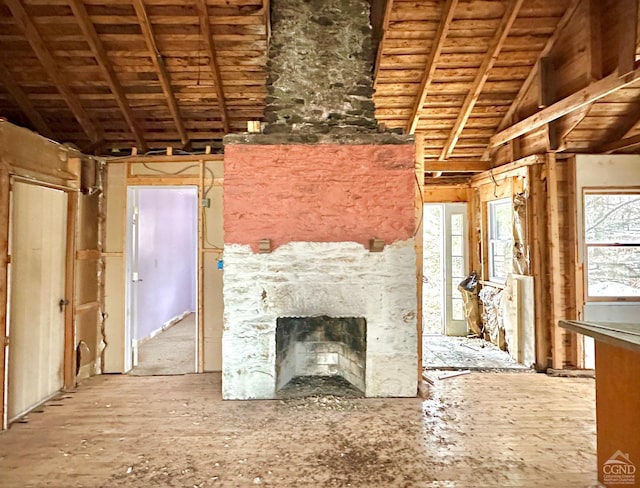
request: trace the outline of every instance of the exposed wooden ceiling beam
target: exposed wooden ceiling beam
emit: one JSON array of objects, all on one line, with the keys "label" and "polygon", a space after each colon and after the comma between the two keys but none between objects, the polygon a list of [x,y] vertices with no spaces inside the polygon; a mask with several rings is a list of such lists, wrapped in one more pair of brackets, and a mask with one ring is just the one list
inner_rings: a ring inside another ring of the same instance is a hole
[{"label": "exposed wooden ceiling beam", "polygon": [[101,137],[98,131],[73,92],[39,33],[35,25],[27,13],[21,0],[5,0],[5,4],[10,10],[17,24],[24,34],[43,67],[83,130],[92,142],[98,141]]},{"label": "exposed wooden ceiling beam", "polygon": [[183,145],[186,145],[189,141],[179,110],[177,102],[171,86],[171,81],[162,56],[156,44],[154,32],[145,7],[143,0],[133,0],[133,4],[147,47],[150,52],[151,58],[155,68],[173,120]]},{"label": "exposed wooden ceiling beam", "polygon": [[23,113],[29,120],[35,129],[42,135],[51,139],[56,139],[48,125],[44,120],[41,115],[35,108],[24,91],[20,87],[17,82],[13,77],[7,67],[0,63],[0,81],[19,107]]},{"label": "exposed wooden ceiling beam", "polygon": [[469,187],[470,177],[468,176],[461,176],[439,177],[431,177],[425,176],[424,180],[425,190],[429,189],[426,187],[451,186]]},{"label": "exposed wooden ceiling beam", "polygon": [[[629,114],[622,118],[609,130],[607,132],[600,142],[600,147],[614,143],[628,137],[634,130],[640,122],[640,98],[637,98],[634,102],[630,111]],[[599,149],[597,152],[601,152]]]},{"label": "exposed wooden ceiling beam", "polygon": [[425,66],[425,70],[423,74],[418,92],[418,96],[415,102],[409,117],[406,128],[407,133],[412,134],[415,132],[425,100],[436,70],[437,62],[443,47],[453,18],[454,12],[458,4],[458,0],[447,0],[442,9],[439,26],[432,43],[431,49]]},{"label": "exposed wooden ceiling beam", "polygon": [[[525,79],[512,103],[500,122],[497,131],[501,131],[508,126],[528,91],[533,81],[539,72],[542,59],[546,58],[555,45],[563,30],[571,19],[577,8],[582,0],[573,0],[557,24],[554,33],[548,39],[536,62]],[[483,154],[482,159],[486,160],[490,159],[491,153],[490,145]]]},{"label": "exposed wooden ceiling beam", "polygon": [[576,92],[503,130],[494,135],[490,141],[489,147],[493,148],[501,145],[559,118],[615,92],[620,89],[635,83],[640,79],[640,68],[636,67],[633,71],[623,76],[619,76],[615,73],[593,83],[587,87]]},{"label": "exposed wooden ceiling beam", "polygon": [[[372,2],[372,23],[374,32],[373,37],[377,41],[375,65],[374,66],[374,83],[376,81],[380,65],[384,45],[391,17],[391,13],[393,8],[393,0],[381,0]],[[381,12],[381,18],[378,22],[374,17],[380,14],[376,8],[379,9],[384,2],[384,10]]]},{"label": "exposed wooden ceiling beam", "polygon": [[266,36],[267,40],[267,46],[271,36],[271,29],[270,0],[262,0],[262,5]]},{"label": "exposed wooden ceiling beam", "polygon": [[489,161],[467,160],[454,160],[436,161],[425,160],[424,167],[424,172],[439,173],[445,172],[447,173],[470,172],[483,172],[491,169],[491,165]]},{"label": "exposed wooden ceiling beam", "polygon": [[512,0],[509,4],[496,31],[474,81],[466,97],[461,110],[440,155],[440,159],[446,160],[450,157],[481,93],[488,78],[489,73],[495,62],[502,48],[514,22],[525,0]]},{"label": "exposed wooden ceiling beam", "polygon": [[103,72],[110,89],[113,94],[125,120],[136,141],[136,143],[141,150],[146,152],[148,147],[144,138],[143,132],[137,122],[129,105],[124,91],[120,83],[98,35],[85,7],[84,3],[80,0],[68,0],[74,15],[78,21],[81,29],[85,36],[93,54]]},{"label": "exposed wooden ceiling beam", "polygon": [[599,151],[606,154],[611,153],[622,150],[631,150],[636,149],[640,147],[640,134],[632,137],[626,138],[606,144],[601,147]]},{"label": "exposed wooden ceiling beam", "polygon": [[218,65],[216,50],[212,35],[209,15],[206,0],[197,0],[197,4],[202,35],[204,37],[209,59],[209,63],[213,76],[218,104],[225,133],[230,133],[230,124],[219,66]]}]

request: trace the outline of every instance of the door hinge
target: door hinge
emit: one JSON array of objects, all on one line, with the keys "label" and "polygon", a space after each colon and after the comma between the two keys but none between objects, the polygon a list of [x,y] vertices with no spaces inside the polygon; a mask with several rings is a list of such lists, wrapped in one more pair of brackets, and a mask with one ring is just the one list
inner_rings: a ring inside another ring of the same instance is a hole
[{"label": "door hinge", "polygon": [[8,347],[10,342],[9,336],[5,336],[4,341],[4,347]]},{"label": "door hinge", "polygon": [[6,263],[9,264],[11,264],[12,260],[12,259],[11,255],[7,255]]}]

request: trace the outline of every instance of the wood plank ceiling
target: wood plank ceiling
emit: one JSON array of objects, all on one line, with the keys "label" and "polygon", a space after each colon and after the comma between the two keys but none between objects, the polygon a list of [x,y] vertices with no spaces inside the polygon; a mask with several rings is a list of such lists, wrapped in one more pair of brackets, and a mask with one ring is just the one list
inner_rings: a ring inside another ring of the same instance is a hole
[{"label": "wood plank ceiling", "polygon": [[219,143],[225,132],[246,130],[246,121],[261,119],[265,93],[265,69],[268,25],[267,2],[260,0],[194,0],[189,2],[160,0],[8,0],[0,3],[0,81],[3,87],[0,97],[0,114],[15,122],[25,124],[56,140],[73,143],[84,149],[98,148],[103,151],[115,148],[136,146],[143,150],[156,147]]},{"label": "wood plank ceiling", "polygon": [[[477,172],[530,153],[549,150],[620,152],[640,152],[640,91],[636,64],[637,0],[373,0],[374,34],[379,41],[375,75],[377,118],[388,127],[414,133],[424,144],[426,170],[436,174]],[[264,108],[269,17],[269,0],[0,0],[0,116],[62,142],[71,142],[85,151],[106,154],[137,147],[141,152],[168,146],[199,151],[205,144],[220,148],[224,133],[245,131],[249,120],[261,120]],[[610,51],[620,52],[619,59],[611,61]]]}]

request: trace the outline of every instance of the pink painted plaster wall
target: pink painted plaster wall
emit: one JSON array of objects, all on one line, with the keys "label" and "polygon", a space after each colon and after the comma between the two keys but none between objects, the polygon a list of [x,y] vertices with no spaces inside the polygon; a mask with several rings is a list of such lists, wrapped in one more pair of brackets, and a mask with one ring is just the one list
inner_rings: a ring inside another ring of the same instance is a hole
[{"label": "pink painted plaster wall", "polygon": [[415,230],[414,198],[416,189],[414,170],[414,145],[349,145],[329,144],[307,145],[248,145],[238,144],[225,147],[224,202],[224,221],[225,243],[250,244],[256,252],[258,240],[266,238],[271,239],[273,248],[292,241],[329,242],[354,241],[366,245],[371,237],[383,238],[387,244],[412,237]]}]

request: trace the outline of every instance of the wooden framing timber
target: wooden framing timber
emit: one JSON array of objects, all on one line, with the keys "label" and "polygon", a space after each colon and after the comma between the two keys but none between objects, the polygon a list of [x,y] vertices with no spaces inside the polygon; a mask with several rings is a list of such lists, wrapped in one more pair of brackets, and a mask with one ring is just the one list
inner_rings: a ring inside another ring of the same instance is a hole
[{"label": "wooden framing timber", "polygon": [[629,73],[633,71],[635,66],[637,43],[638,0],[616,0],[618,22],[616,31],[618,42],[617,46],[618,56],[617,73],[621,75]]},{"label": "wooden framing timber", "polygon": [[7,404],[6,379],[6,354],[8,346],[7,337],[7,317],[8,283],[9,245],[10,201],[10,177],[7,168],[0,159],[0,386],[0,430],[5,430],[7,427],[7,413],[5,409]]},{"label": "wooden framing timber", "polygon": [[24,91],[20,87],[18,83],[9,71],[8,67],[0,63],[0,81],[23,113],[29,120],[35,129],[42,135],[50,139],[55,139],[55,136],[39,112],[35,108]]},{"label": "wooden framing timber", "polygon": [[148,163],[152,164],[161,163],[196,163],[200,161],[224,161],[224,154],[218,154],[171,155],[161,154],[150,154],[148,155],[135,155],[113,158],[107,158],[106,161],[108,164],[121,163]]},{"label": "wooden framing timber", "polygon": [[489,73],[495,62],[500,52],[525,0],[511,0],[511,1],[502,18],[499,26],[496,31],[472,85],[468,92],[460,112],[456,120],[448,138],[440,154],[440,159],[446,160],[450,157],[463,130],[471,114],[488,78]]},{"label": "wooden framing timber", "polygon": [[458,4],[458,0],[447,0],[442,7],[442,12],[440,21],[425,67],[420,86],[418,90],[418,94],[410,114],[406,128],[406,132],[410,134],[414,134],[420,117],[420,113],[425,101],[428,91],[433,79],[437,65],[437,61],[443,48],[453,17],[456,8]]},{"label": "wooden framing timber", "polygon": [[391,13],[393,8],[393,0],[372,0],[371,14],[373,31],[373,38],[374,42],[377,42],[376,51],[376,55],[374,67],[374,80],[377,77],[380,66],[380,61],[382,57],[383,46],[386,38],[391,17]]},{"label": "wooden framing timber", "polygon": [[[541,60],[548,55],[555,45],[563,30],[573,16],[577,8],[582,0],[573,0],[556,26],[554,33],[548,39],[544,47],[526,78],[522,84],[516,96],[503,117],[498,127],[498,133],[506,128],[515,115],[516,111],[521,104],[539,71]],[[482,156],[481,160],[489,160],[491,155],[492,146],[488,146]]]},{"label": "wooden framing timber", "polygon": [[209,64],[213,78],[216,92],[217,102],[225,133],[231,132],[229,118],[220,70],[217,59],[216,49],[212,34],[209,14],[206,0],[196,0],[202,34],[204,38],[209,58]]},{"label": "wooden framing timber", "polygon": [[547,215],[549,260],[547,264],[549,268],[550,287],[549,313],[550,318],[549,322],[551,342],[552,367],[556,369],[563,369],[565,365],[565,351],[563,339],[564,333],[557,323],[562,317],[560,300],[562,294],[561,279],[562,273],[561,264],[559,206],[558,175],[555,153],[547,153]]},{"label": "wooden framing timber", "polygon": [[65,291],[64,322],[65,326],[64,341],[64,366],[63,379],[64,389],[72,389],[75,385],[75,317],[76,313],[75,292],[76,260],[76,229],[78,209],[78,194],[75,192],[67,192],[67,215],[65,273]]},{"label": "wooden framing timber", "polygon": [[488,171],[471,177],[470,182],[471,186],[476,187],[493,180],[493,178],[506,173],[510,173],[525,167],[544,163],[545,160],[543,156],[539,155],[531,155],[506,164],[494,167]]},{"label": "wooden framing timber", "polygon": [[21,30],[24,34],[47,74],[51,79],[67,105],[73,114],[82,129],[89,138],[91,142],[95,142],[101,139],[101,135],[69,86],[67,81],[58,67],[52,55],[26,10],[21,0],[6,0],[5,3],[11,12]]},{"label": "wooden framing timber", "polygon": [[437,173],[448,172],[446,173],[466,172],[475,173],[487,171],[492,168],[489,161],[465,160],[457,160],[456,159],[443,161],[440,160],[436,161],[426,160],[424,163],[424,171]]},{"label": "wooden framing timber", "polygon": [[587,87],[578,91],[522,120],[494,135],[490,140],[489,146],[493,148],[501,145],[585,106],[621,89],[637,82],[640,78],[640,68],[636,67],[632,72],[622,76],[615,73],[593,83]]},{"label": "wooden framing timber", "polygon": [[[423,281],[423,252],[424,206],[425,201],[424,190],[424,148],[422,138],[419,138],[416,142],[415,169],[416,179],[417,183],[415,195],[415,208],[417,225],[414,236],[414,245],[416,256],[416,283],[417,315],[416,319],[417,336],[421,339],[423,328],[423,310],[422,303]],[[418,350],[417,379],[419,385],[422,380],[423,350],[422,344],[422,340],[417,340]]]},{"label": "wooden framing timber", "polygon": [[640,134],[632,137],[622,139],[604,145],[600,147],[599,152],[603,153],[608,154],[620,151],[627,151],[634,150],[640,147]]},{"label": "wooden framing timber", "polygon": [[546,199],[546,188],[543,164],[529,166],[530,204],[527,209],[528,233],[530,237],[531,272],[534,277],[535,322],[536,352],[536,369],[541,372],[551,366],[551,353],[548,323],[548,276],[546,268],[548,250],[547,246]]},{"label": "wooden framing timber", "polygon": [[164,60],[156,44],[153,28],[148,16],[143,0],[133,0],[133,4],[152,62],[155,68],[170,112],[183,146],[189,143],[189,139],[182,120],[177,102],[171,86],[171,82],[168,71],[165,65]]},{"label": "wooden framing timber", "polygon": [[114,96],[117,104],[130,130],[134,137],[139,148],[143,151],[147,151],[148,147],[144,138],[144,135],[135,118],[127,100],[125,93],[121,85],[99,37],[91,20],[84,4],[81,0],[69,0],[69,4],[75,16],[97,62],[103,72],[110,89]]},{"label": "wooden framing timber", "polygon": [[[204,222],[206,217],[204,205],[198,204],[198,217],[197,236],[198,248],[197,271],[197,309],[198,313],[197,322],[197,372],[204,372],[205,368],[204,355],[205,351],[204,342],[205,333],[204,320],[204,265],[205,255],[203,251],[205,247],[205,229]],[[201,202],[205,196],[205,161],[200,161],[199,166],[198,201]]]},{"label": "wooden framing timber", "polygon": [[271,35],[271,18],[270,11],[271,7],[270,4],[270,0],[262,0],[262,6],[264,22],[265,30],[267,39],[267,43],[269,42]]}]

